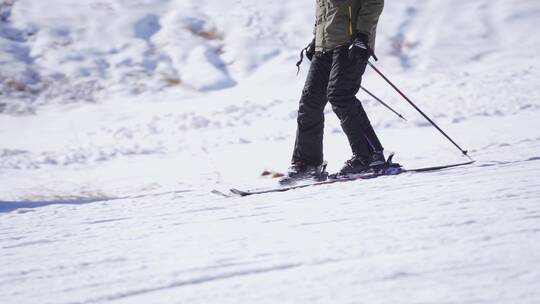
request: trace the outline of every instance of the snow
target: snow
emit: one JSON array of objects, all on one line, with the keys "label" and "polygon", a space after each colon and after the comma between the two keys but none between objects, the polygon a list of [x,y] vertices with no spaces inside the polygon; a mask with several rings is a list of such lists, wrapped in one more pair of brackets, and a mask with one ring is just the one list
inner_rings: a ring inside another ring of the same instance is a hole
[{"label": "snow", "polygon": [[[309,1],[121,0],[50,1],[0,0],[0,302],[10,303],[539,303],[540,272],[540,138],[539,37],[540,4],[535,0],[506,1],[500,0],[387,2],[379,24],[377,50],[380,68],[477,161],[474,165],[431,173],[402,175],[243,198],[222,198],[209,191],[275,185],[275,180],[259,176],[263,170],[284,171],[288,165],[294,139],[297,105],[308,67],[305,61],[298,77],[294,66],[300,49],[311,40],[315,4]],[[409,168],[465,161],[461,154],[374,73],[368,69],[362,84],[408,118],[406,123],[363,93],[358,93],[387,151],[396,151],[396,160]],[[331,172],[337,170],[351,153],[336,116],[326,107],[325,155]]]}]

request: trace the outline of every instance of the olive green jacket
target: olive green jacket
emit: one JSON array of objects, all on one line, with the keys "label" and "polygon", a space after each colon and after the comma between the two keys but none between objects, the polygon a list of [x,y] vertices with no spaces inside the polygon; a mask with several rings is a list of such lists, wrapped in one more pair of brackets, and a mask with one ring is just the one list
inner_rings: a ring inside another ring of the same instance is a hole
[{"label": "olive green jacket", "polygon": [[350,44],[358,33],[367,35],[370,47],[374,50],[377,23],[384,6],[384,0],[316,0],[317,2],[315,27],[314,32],[316,43],[316,51],[326,51],[331,50],[337,47]]}]

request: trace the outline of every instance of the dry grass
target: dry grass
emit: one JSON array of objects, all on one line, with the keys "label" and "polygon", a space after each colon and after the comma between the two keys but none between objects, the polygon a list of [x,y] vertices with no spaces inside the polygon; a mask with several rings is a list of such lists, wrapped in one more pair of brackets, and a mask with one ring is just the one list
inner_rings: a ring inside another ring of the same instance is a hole
[{"label": "dry grass", "polygon": [[178,86],[182,84],[182,81],[179,79],[178,78],[164,77],[163,80],[167,85],[172,86]]},{"label": "dry grass", "polygon": [[223,35],[214,27],[212,29],[208,30],[203,30],[192,27],[188,27],[187,29],[193,34],[196,36],[203,38],[207,40],[221,40],[223,39]]}]

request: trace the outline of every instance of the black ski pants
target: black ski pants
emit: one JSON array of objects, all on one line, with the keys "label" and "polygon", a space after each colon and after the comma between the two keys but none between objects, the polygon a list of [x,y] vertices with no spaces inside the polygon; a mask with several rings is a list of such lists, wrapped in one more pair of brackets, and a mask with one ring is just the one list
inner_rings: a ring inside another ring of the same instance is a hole
[{"label": "black ski pants", "polygon": [[320,165],[323,161],[324,108],[329,101],[333,110],[340,120],[342,128],[347,137],[354,155],[369,157],[374,151],[382,151],[383,149],[360,102],[355,96],[359,92],[362,76],[367,66],[367,58],[354,63],[348,58],[348,47],[340,47],[328,52],[315,54],[313,58],[300,101],[297,122],[297,130],[292,162],[302,162],[308,165]]}]

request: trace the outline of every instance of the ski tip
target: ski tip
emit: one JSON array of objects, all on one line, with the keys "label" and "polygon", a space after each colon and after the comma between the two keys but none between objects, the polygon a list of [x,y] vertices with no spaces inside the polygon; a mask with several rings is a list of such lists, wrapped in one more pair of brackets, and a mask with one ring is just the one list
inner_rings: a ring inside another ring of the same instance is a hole
[{"label": "ski tip", "polygon": [[426,172],[440,170],[447,169],[464,166],[470,165],[474,163],[475,163],[474,159],[473,161],[466,162],[453,164],[447,165],[437,166],[420,168],[410,169],[406,169],[405,172]]},{"label": "ski tip", "polygon": [[230,188],[230,192],[237,195],[241,196],[245,196],[249,195],[249,193],[235,188],[232,188],[231,190]]},{"label": "ski tip", "polygon": [[231,197],[231,196],[224,193],[218,190],[215,189],[211,191],[212,194],[216,194],[216,195],[228,198]]}]

